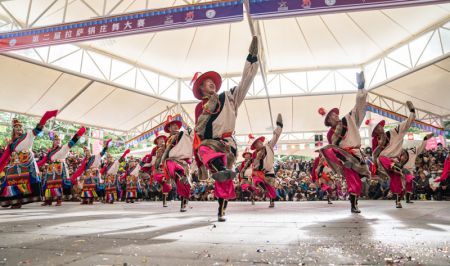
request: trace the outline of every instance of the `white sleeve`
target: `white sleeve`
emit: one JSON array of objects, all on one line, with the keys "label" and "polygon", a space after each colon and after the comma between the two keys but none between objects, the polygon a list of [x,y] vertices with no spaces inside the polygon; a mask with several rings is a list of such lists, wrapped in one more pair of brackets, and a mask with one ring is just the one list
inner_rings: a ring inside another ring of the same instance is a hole
[{"label": "white sleeve", "polygon": [[233,102],[234,100],[236,111],[245,98],[250,87],[258,71],[259,63],[260,62],[250,63],[250,62],[246,60],[241,80],[237,87],[236,86],[233,92],[232,91],[233,98]]}]

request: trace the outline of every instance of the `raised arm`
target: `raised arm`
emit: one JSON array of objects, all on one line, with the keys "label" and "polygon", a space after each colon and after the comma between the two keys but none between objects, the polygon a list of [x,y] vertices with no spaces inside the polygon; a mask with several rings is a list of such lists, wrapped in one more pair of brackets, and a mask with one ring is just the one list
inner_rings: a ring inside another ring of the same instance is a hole
[{"label": "raised arm", "polygon": [[249,50],[249,55],[247,56],[241,80],[238,86],[231,91],[233,96],[236,110],[240,106],[244,99],[257,73],[259,64],[258,63],[258,40],[256,36],[254,36],[251,43]]},{"label": "raised arm", "polygon": [[359,128],[361,126],[364,119],[366,113],[367,99],[368,92],[365,89],[365,81],[364,72],[359,72],[361,73],[357,73],[357,78],[356,76],[358,87],[358,89],[356,97],[356,102],[354,107],[351,112],[351,116],[353,116],[356,123]]},{"label": "raised arm", "polygon": [[414,106],[413,106],[412,102],[408,101],[407,100],[406,104],[410,112],[410,114],[408,118],[397,126],[394,130],[396,130],[398,134],[400,134],[405,135],[415,119],[416,115]]},{"label": "raised arm", "polygon": [[33,130],[33,135],[35,136],[39,134],[43,129],[48,120],[49,120],[57,115],[58,111],[59,110],[54,110],[52,111],[48,111],[44,114],[40,120],[40,121]]},{"label": "raised arm", "polygon": [[103,157],[106,153],[110,143],[112,140],[113,139],[108,139],[105,144],[104,147],[100,153],[100,157]]},{"label": "raised arm", "polygon": [[283,123],[282,116],[281,114],[278,114],[276,124],[277,126],[273,133],[273,136],[271,140],[269,141],[268,145],[273,149],[276,144],[278,141],[281,135],[283,127]]},{"label": "raised arm", "polygon": [[431,134],[427,134],[424,138],[424,139],[421,143],[421,144],[417,146],[416,154],[421,154],[424,150],[426,146],[428,140],[432,138],[433,137],[433,133],[429,133]]}]

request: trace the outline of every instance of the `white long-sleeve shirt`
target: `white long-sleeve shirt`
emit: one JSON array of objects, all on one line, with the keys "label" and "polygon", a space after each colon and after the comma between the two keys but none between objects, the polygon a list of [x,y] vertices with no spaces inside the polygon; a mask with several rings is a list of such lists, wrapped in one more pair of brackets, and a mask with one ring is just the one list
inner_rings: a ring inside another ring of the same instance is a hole
[{"label": "white long-sleeve shirt", "polygon": [[400,156],[403,148],[404,137],[406,134],[412,123],[415,119],[416,115],[415,112],[411,112],[407,120],[404,121],[389,131],[390,137],[389,143],[387,145],[383,151],[381,151],[380,156],[383,156],[391,158],[395,158]]}]

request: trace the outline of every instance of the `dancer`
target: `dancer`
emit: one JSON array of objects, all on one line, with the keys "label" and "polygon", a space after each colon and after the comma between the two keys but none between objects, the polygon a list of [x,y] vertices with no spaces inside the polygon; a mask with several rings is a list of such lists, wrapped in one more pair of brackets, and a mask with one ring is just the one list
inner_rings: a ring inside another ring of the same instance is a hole
[{"label": "dancer", "polygon": [[257,188],[253,186],[252,177],[252,153],[250,152],[246,149],[246,150],[243,154],[244,161],[242,161],[238,168],[238,174],[239,182],[241,187],[242,193],[248,194],[251,201],[252,205],[255,205],[255,194],[259,192],[258,191]]},{"label": "dancer", "polygon": [[85,133],[86,129],[82,126],[67,144],[61,146],[61,141],[59,135],[55,133],[54,137],[52,147],[42,159],[37,164],[39,168],[47,164],[44,171],[43,178],[43,188],[45,201],[41,206],[48,206],[52,205],[53,200],[56,200],[56,206],[61,206],[63,191],[63,182],[69,179],[69,174],[65,160],[70,150],[77,142],[81,136]]},{"label": "dancer", "polygon": [[278,114],[276,121],[277,126],[273,133],[272,139],[266,144],[264,145],[265,137],[259,137],[253,142],[251,146],[251,150],[254,150],[253,158],[253,171],[252,176],[254,185],[259,188],[262,193],[266,195],[270,200],[269,207],[274,209],[275,205],[275,200],[277,196],[276,192],[275,183],[276,179],[274,169],[274,148],[277,142],[280,137],[282,132],[283,124],[282,115]]},{"label": "dancer", "polygon": [[155,146],[151,152],[152,158],[151,162],[152,168],[151,184],[153,182],[153,178],[159,184],[162,195],[163,203],[163,207],[168,207],[167,202],[167,198],[168,194],[172,189],[170,179],[166,179],[166,177],[161,166],[162,157],[165,150],[167,137],[163,135],[158,135],[154,141]]},{"label": "dancer", "polygon": [[[361,139],[359,129],[364,119],[366,111],[366,105],[367,91],[364,89],[365,85],[364,73],[362,72],[357,74],[358,91],[356,97],[356,103],[353,109],[341,119],[339,117],[339,108],[334,108],[329,111],[325,118],[325,126],[330,127],[327,136],[328,144],[319,150],[322,157],[333,172],[345,177],[347,183],[348,191],[350,195],[351,209],[351,213],[360,213],[358,206],[358,197],[361,193],[362,189],[361,177],[369,177],[370,173],[363,155],[360,150],[361,144]],[[325,112],[321,107],[318,112],[324,116]]]},{"label": "dancer", "polygon": [[0,206],[7,207],[11,206],[12,209],[16,209],[21,208],[22,204],[25,204],[41,200],[41,182],[38,170],[32,149],[35,137],[42,132],[44,127],[48,120],[56,116],[59,111],[55,110],[46,112],[34,129],[24,132],[22,123],[18,119],[13,119],[12,124],[12,135],[11,140],[0,159],[0,173],[4,172],[4,176],[0,178]]},{"label": "dancer", "polygon": [[202,101],[196,106],[195,113],[196,126],[195,130],[197,137],[194,145],[197,164],[199,168],[204,166],[213,173],[211,177],[215,180],[215,195],[218,199],[219,204],[218,213],[218,221],[222,222],[226,221],[225,216],[228,200],[236,198],[233,181],[235,174],[232,169],[237,153],[237,145],[233,136],[235,128],[237,113],[239,107],[242,103],[258,71],[258,41],[257,37],[253,37],[245,65],[242,78],[238,86],[228,91],[217,94],[220,89],[222,82],[221,77],[217,72],[211,71],[204,73],[196,79],[193,88],[194,97]]},{"label": "dancer", "polygon": [[[71,179],[74,184],[77,180],[78,184],[81,189],[81,194],[80,196],[82,200],[81,205],[92,205],[95,197],[97,199],[96,187],[101,177],[100,174],[101,159],[107,151],[111,139],[106,141],[105,145],[100,153],[92,155],[88,147],[84,146],[85,157],[82,162],[78,169],[74,173]],[[79,182],[77,179],[80,178]]]},{"label": "dancer", "polygon": [[320,159],[322,159],[321,155],[320,157],[319,155],[314,161],[312,173],[312,180],[320,185],[321,189],[327,196],[327,203],[331,205],[332,204],[331,200],[332,190],[333,192],[332,185],[333,181],[330,175],[331,169],[327,167],[325,161]]},{"label": "dancer", "polygon": [[130,149],[127,149],[118,160],[114,160],[114,159],[108,152],[107,157],[107,162],[100,172],[104,177],[105,183],[106,203],[113,204],[118,198],[118,190],[119,190],[117,173],[119,169],[119,164],[124,161],[127,155],[130,151]]},{"label": "dancer", "polygon": [[404,185],[402,179],[404,178],[403,173],[402,166],[399,159],[403,149],[403,141],[407,132],[414,120],[416,115],[414,106],[411,101],[407,101],[406,104],[410,112],[408,119],[407,119],[392,129],[387,132],[384,131],[384,127],[385,123],[384,120],[379,122],[375,127],[372,133],[372,146],[374,157],[374,161],[377,167],[377,172],[380,177],[384,179],[390,178],[390,190],[395,196],[396,208],[402,208],[401,199]]},{"label": "dancer", "polygon": [[413,182],[414,178],[415,178],[413,174],[415,169],[415,164],[417,156],[422,153],[425,149],[428,140],[433,137],[433,132],[424,137],[423,141],[418,145],[414,147],[407,149],[403,149],[400,158],[400,162],[402,166],[402,172],[405,178],[405,195],[406,203],[409,204],[414,203],[410,200],[413,192]]},{"label": "dancer", "polygon": [[140,166],[138,162],[137,163],[137,159],[132,156],[131,156],[129,160],[129,166],[122,177],[119,179],[124,180],[125,180],[126,184],[126,189],[125,193],[126,197],[126,203],[134,203],[138,196],[138,193],[140,193],[140,187],[139,176]]},{"label": "dancer", "polygon": [[179,131],[182,125],[181,121],[172,119],[172,117],[168,117],[164,127],[164,131],[170,134],[166,142],[166,147],[162,159],[163,167],[166,178],[166,180],[172,180],[176,182],[177,193],[180,197],[181,205],[180,212],[186,212],[188,201],[190,197],[191,183],[190,169],[191,159],[193,156],[193,146],[194,132],[190,127],[185,131]]}]

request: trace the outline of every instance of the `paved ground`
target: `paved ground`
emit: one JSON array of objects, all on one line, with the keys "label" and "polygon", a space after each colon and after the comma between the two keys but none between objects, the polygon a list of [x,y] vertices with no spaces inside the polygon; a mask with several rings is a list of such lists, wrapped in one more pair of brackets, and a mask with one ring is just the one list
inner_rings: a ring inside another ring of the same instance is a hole
[{"label": "paved ground", "polygon": [[330,206],[323,202],[301,202],[277,203],[276,209],[267,209],[267,203],[257,203],[254,207],[248,203],[230,203],[227,223],[216,223],[216,203],[193,202],[187,213],[178,213],[179,202],[172,202],[169,208],[162,208],[160,203],[148,202],[125,204],[81,206],[74,203],[66,203],[61,207],[42,207],[37,204],[26,205],[22,210],[0,209],[0,264],[7,265],[261,265],[269,264],[284,265],[348,265],[363,264],[450,265],[450,202],[417,202],[402,209],[395,209],[392,201],[360,201],[361,215],[351,215],[347,202],[338,202]]}]

